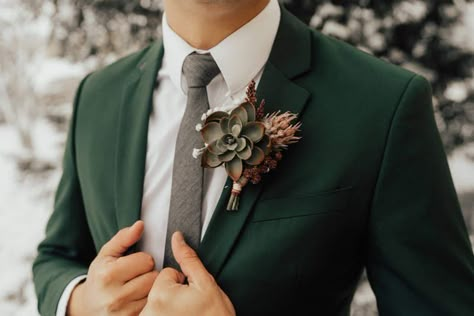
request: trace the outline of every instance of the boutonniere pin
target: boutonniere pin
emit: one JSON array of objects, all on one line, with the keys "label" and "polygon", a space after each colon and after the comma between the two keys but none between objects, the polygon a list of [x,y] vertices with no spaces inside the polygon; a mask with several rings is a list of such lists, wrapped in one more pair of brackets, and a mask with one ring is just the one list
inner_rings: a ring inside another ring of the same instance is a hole
[{"label": "boutonniere pin", "polygon": [[262,175],[277,167],[278,161],[282,160],[282,151],[287,149],[288,145],[295,143],[301,138],[295,134],[300,131],[301,122],[292,122],[297,118],[297,114],[289,112],[280,113],[280,111],[269,114],[264,113],[265,100],[261,101],[258,107],[256,105],[257,101],[255,83],[253,80],[248,86],[245,100],[236,107],[228,108],[223,107],[211,109],[201,117],[203,122],[195,127],[201,134],[205,147],[193,151],[193,158],[201,157],[201,166],[207,168],[216,168],[224,164],[227,173],[233,181],[233,185],[230,197],[227,204],[227,211],[237,211],[239,206],[239,197],[244,186],[250,182],[256,184],[261,181]]}]

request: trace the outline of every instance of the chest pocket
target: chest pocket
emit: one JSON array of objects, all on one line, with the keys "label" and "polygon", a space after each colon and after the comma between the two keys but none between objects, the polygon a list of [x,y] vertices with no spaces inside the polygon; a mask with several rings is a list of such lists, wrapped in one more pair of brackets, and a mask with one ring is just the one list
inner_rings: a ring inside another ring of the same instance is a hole
[{"label": "chest pocket", "polygon": [[301,195],[267,198],[260,200],[256,203],[254,211],[250,220],[252,222],[257,222],[297,217],[314,215],[341,211],[347,208],[353,189],[352,185],[333,190],[320,192],[308,195]]}]

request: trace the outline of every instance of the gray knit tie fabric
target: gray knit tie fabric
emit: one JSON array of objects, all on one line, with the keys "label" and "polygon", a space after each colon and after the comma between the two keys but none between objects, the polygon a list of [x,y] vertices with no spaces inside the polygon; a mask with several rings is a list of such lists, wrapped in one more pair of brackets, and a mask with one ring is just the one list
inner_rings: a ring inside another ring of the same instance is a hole
[{"label": "gray knit tie fabric", "polygon": [[201,54],[193,53],[187,56],[183,64],[183,72],[187,82],[188,88],[186,109],[179,130],[176,145],[173,168],[171,197],[164,258],[164,267],[179,267],[173,256],[171,246],[171,236],[176,230],[183,232],[185,239],[193,249],[197,249],[200,243],[201,227],[201,216],[203,177],[203,169],[199,160],[192,157],[193,148],[199,148],[204,145],[200,135],[196,130],[196,125],[201,122],[201,117],[209,108],[209,102],[206,87],[214,77],[221,73],[211,54]]}]

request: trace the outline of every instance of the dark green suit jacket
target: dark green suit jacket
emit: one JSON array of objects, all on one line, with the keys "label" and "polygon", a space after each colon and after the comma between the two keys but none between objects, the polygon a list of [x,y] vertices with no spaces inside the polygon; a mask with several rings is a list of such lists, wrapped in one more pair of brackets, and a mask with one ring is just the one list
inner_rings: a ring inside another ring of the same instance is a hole
[{"label": "dark green suit jacket", "polygon": [[[279,30],[258,89],[258,97],[266,99],[266,111],[285,110],[300,113],[302,141],[290,146],[278,168],[264,177],[260,184],[245,186],[238,213],[224,211],[231,186],[224,187],[210,225],[198,250],[200,257],[234,304],[238,315],[349,315],[350,304],[363,268],[367,268],[369,279],[376,295],[380,316],[431,315],[474,315],[474,258],[443,148],[434,120],[429,83],[422,77],[373,57],[346,44],[311,30],[283,9]],[[74,112],[65,151],[62,176],[55,199],[55,206],[33,267],[34,279],[42,315],[53,315],[64,288],[74,277],[87,273],[88,267],[100,248],[120,229],[140,218],[149,116],[152,106],[152,93],[163,53],[162,43],[157,42],[86,77],[78,89],[74,104]]]}]

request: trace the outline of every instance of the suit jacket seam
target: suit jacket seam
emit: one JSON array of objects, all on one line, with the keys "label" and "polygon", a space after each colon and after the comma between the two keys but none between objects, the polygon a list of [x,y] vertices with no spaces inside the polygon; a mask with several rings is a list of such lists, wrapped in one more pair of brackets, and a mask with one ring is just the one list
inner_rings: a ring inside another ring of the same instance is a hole
[{"label": "suit jacket seam", "polygon": [[377,192],[377,190],[380,184],[379,184],[384,167],[387,153],[389,145],[389,141],[393,133],[394,122],[397,115],[399,111],[407,93],[411,85],[411,84],[418,75],[414,73],[407,82],[404,87],[399,97],[392,113],[384,142],[383,150],[381,159],[379,164],[376,178],[375,183],[372,190],[372,194],[370,202],[369,213],[367,217],[367,221],[370,221],[371,216],[373,211],[375,199]]}]

